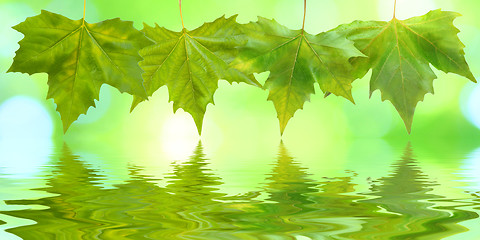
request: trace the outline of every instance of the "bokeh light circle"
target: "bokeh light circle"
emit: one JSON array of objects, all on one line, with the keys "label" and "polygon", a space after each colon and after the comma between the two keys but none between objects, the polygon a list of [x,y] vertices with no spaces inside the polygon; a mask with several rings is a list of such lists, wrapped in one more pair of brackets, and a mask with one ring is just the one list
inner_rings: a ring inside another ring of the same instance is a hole
[{"label": "bokeh light circle", "polygon": [[[463,113],[468,120],[478,128],[480,129],[480,86],[475,86],[471,92],[465,100],[461,101],[461,105]],[[470,84],[469,84],[464,88],[469,89],[470,89]],[[463,91],[462,95],[466,95],[465,91]]]}]

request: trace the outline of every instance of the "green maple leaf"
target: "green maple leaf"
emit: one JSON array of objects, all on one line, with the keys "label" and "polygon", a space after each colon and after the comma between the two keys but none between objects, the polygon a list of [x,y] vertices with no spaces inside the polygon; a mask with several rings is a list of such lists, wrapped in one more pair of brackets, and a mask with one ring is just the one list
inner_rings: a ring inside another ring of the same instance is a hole
[{"label": "green maple leaf", "polygon": [[419,17],[414,17],[403,21],[393,18],[390,22],[376,21],[356,21],[350,24],[342,25],[332,31],[344,35],[349,39],[354,41],[356,47],[370,58],[353,59],[352,63],[358,77],[364,76],[371,67],[373,71],[370,84],[370,95],[378,88],[381,92],[383,101],[388,100],[392,102],[402,118],[410,134],[415,109],[418,102],[423,100],[426,93],[433,93],[433,81],[436,77],[429,64],[446,73],[450,72],[458,74],[476,82],[464,58],[464,46],[456,34],[460,31],[453,24],[453,20],[458,17],[459,13],[436,10]]},{"label": "green maple leaf", "polygon": [[142,71],[138,64],[141,59],[137,51],[151,43],[142,33],[134,28],[132,22],[122,21],[118,18],[90,24],[83,19],[74,21],[63,16],[43,10],[40,15],[27,18],[24,22],[12,27],[26,36],[19,42],[20,47],[16,53],[13,63],[8,72],[19,72],[31,74],[43,72],[48,74],[48,83],[49,87],[47,98],[53,98],[57,106],[57,111],[60,113],[65,133],[69,127],[81,114],[85,114],[90,106],[95,106],[94,99],[98,100],[101,85],[105,83],[117,88],[121,92],[126,92],[143,98],[147,98],[141,77]]},{"label": "green maple leaf", "polygon": [[252,22],[243,26],[244,30],[249,38],[248,44],[241,48],[240,55],[231,65],[248,74],[270,71],[270,75],[263,88],[270,90],[268,100],[273,101],[278,115],[280,130],[282,135],[288,122],[297,110],[302,109],[305,102],[310,100],[310,95],[314,93],[314,82],[318,83],[322,91],[332,93],[338,96],[342,96],[354,102],[351,92],[351,82],[355,79],[351,73],[351,66],[348,60],[353,57],[364,56],[354,46],[353,42],[334,32],[321,33],[317,35],[311,35],[302,30],[291,30],[281,25],[275,21],[259,17],[257,22]]},{"label": "green maple leaf", "polygon": [[[145,88],[149,97],[162,86],[166,85],[169,93],[169,100],[173,102],[174,113],[180,108],[192,115],[200,135],[204,116],[208,103],[214,103],[213,96],[218,87],[218,80],[223,79],[232,82],[242,82],[261,87],[252,74],[247,76],[235,69],[229,67],[229,63],[233,61],[238,52],[237,47],[243,45],[246,41],[236,22],[236,15],[229,18],[221,17],[210,23],[206,23],[193,31],[189,31],[184,28],[181,32],[175,32],[159,26],[151,27],[145,23],[143,32],[156,43],[141,50],[140,55],[145,59],[138,64],[146,71],[143,75]],[[132,111],[143,99],[135,98],[132,107]]]}]

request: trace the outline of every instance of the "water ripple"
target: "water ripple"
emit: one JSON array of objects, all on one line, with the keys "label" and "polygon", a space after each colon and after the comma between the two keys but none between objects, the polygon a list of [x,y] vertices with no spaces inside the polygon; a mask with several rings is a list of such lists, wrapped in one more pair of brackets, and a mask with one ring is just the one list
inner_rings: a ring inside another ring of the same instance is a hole
[{"label": "water ripple", "polygon": [[[110,188],[102,187],[102,182],[110,179],[77,156],[65,145],[53,164],[47,167],[41,176],[28,180],[10,179],[5,175],[0,178],[3,187],[1,191],[5,204],[0,205],[0,229],[23,239],[33,240],[56,239],[60,240],[91,239],[295,239],[438,239],[470,231],[471,221],[479,218],[480,194],[470,193],[471,198],[451,198],[431,193],[440,184],[420,168],[409,143],[400,159],[393,164],[391,172],[380,178],[365,180],[363,184],[369,184],[369,192],[357,192],[358,174],[353,171],[346,171],[344,176],[315,179],[315,175],[289,154],[285,146],[281,143],[277,157],[272,163],[271,171],[265,174],[265,180],[261,188],[244,193],[229,195],[220,191],[223,181],[210,167],[211,162],[203,152],[203,146],[199,143],[193,154],[187,161],[172,164],[172,172],[162,174],[162,179],[143,174],[145,168],[132,164],[128,169],[129,179]],[[30,193],[23,195],[9,194],[9,191]],[[33,184],[38,187],[26,189]]]}]

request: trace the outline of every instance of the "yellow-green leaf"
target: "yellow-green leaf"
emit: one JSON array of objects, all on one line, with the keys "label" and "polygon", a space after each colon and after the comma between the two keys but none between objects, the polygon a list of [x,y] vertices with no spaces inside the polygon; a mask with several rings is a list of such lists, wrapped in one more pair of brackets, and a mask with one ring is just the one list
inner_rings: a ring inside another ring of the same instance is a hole
[{"label": "yellow-green leaf", "polygon": [[352,64],[354,65],[357,76],[361,77],[367,73],[370,67],[373,71],[370,84],[370,92],[380,89],[382,96],[382,100],[390,100],[404,121],[408,132],[410,133],[414,114],[417,103],[424,99],[425,94],[433,92],[433,80],[437,78],[431,68],[430,64],[440,70],[458,74],[476,82],[464,57],[464,46],[456,34],[460,31],[453,24],[453,20],[460,15],[454,12],[436,10],[430,12],[423,16],[415,17],[402,21],[395,18],[389,22],[375,21],[356,21],[350,24],[342,25],[332,31],[344,35],[349,39],[354,41],[357,48],[370,58],[353,59]]},{"label": "yellow-green leaf", "polygon": [[64,131],[82,114],[86,113],[89,107],[95,106],[94,100],[98,100],[101,85],[105,83],[117,88],[121,92],[125,92],[143,98],[147,98],[141,77],[142,71],[138,64],[141,58],[137,51],[151,43],[142,33],[134,28],[132,22],[122,21],[118,18],[90,24],[82,20],[71,20],[61,15],[42,10],[40,15],[27,18],[24,22],[12,27],[26,36],[19,42],[20,47],[16,53],[13,64],[7,72],[19,72],[31,74],[43,72],[48,73],[48,82],[49,88],[47,98],[53,98],[57,106],[57,110],[61,115]]},{"label": "yellow-green leaf", "polygon": [[298,109],[302,109],[305,102],[310,100],[310,95],[314,93],[314,82],[318,83],[322,91],[345,97],[353,102],[351,91],[351,82],[355,79],[351,73],[349,58],[363,56],[354,46],[353,42],[334,32],[321,33],[317,35],[311,35],[302,30],[291,30],[281,25],[275,21],[259,17],[258,22],[252,22],[243,26],[243,30],[247,34],[249,41],[241,50],[239,56],[231,65],[247,74],[270,71],[270,75],[265,84],[264,88],[269,90],[268,100],[273,101],[278,117],[282,134],[288,122]]},{"label": "yellow-green leaf", "polygon": [[[223,79],[231,82],[242,82],[257,86],[261,86],[255,79],[252,73],[248,76],[235,69],[229,67],[229,63],[237,56],[237,46],[245,44],[246,40],[238,27],[235,15],[229,18],[221,17],[211,23],[207,23],[192,31],[184,29],[180,32],[174,32],[159,26],[151,27],[145,23],[143,31],[147,37],[153,40],[155,44],[141,50],[140,55],[145,59],[139,63],[145,72],[143,75],[145,88],[149,97],[162,86],[166,85],[169,93],[169,100],[173,102],[174,112],[180,108],[192,115],[200,135],[204,116],[208,103],[214,103],[213,96],[218,87],[218,80]],[[143,100],[136,97],[132,105],[132,110]]]}]

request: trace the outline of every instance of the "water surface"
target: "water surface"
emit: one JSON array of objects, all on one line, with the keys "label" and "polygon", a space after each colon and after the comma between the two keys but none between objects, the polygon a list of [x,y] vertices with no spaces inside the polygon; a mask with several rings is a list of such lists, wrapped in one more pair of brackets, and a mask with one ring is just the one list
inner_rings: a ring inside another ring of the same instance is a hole
[{"label": "water surface", "polygon": [[[172,161],[166,165],[141,166],[142,159],[99,158],[88,154],[76,154],[65,144],[55,149],[48,162],[38,167],[38,171],[32,175],[9,173],[8,166],[0,166],[0,200],[0,239],[163,239],[480,239],[479,221],[480,203],[479,180],[477,175],[479,154],[475,152],[458,154],[431,154],[422,148],[423,159],[416,155],[415,146],[406,142],[396,156],[389,160],[373,153],[370,160],[356,154],[338,168],[337,159],[327,159],[321,156],[311,156],[316,159],[298,159],[291,155],[283,143],[279,144],[277,153],[271,152],[271,158],[258,160],[258,166],[267,163],[267,172],[253,163],[229,162],[227,158],[217,161],[206,156],[206,149],[199,143],[188,159]],[[126,161],[124,168],[110,163]],[[238,171],[226,171],[232,167],[238,165]],[[234,179],[248,179],[243,182]]]}]

